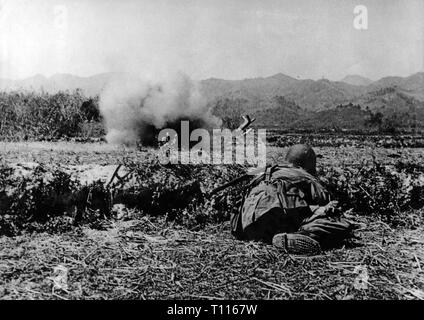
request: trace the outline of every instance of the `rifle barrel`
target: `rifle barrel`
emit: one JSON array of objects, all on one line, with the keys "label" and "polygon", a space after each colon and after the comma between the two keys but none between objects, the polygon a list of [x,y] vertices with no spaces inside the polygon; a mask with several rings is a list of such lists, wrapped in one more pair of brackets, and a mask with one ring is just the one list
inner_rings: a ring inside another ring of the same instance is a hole
[{"label": "rifle barrel", "polygon": [[215,194],[227,188],[244,180],[245,180],[251,176],[250,174],[246,174],[244,175],[239,177],[229,182],[214,189],[209,193],[210,196]]},{"label": "rifle barrel", "polygon": [[208,195],[211,196],[229,187],[247,179],[266,170],[266,167],[259,167],[246,174],[234,179],[234,180],[231,181],[212,190]]}]

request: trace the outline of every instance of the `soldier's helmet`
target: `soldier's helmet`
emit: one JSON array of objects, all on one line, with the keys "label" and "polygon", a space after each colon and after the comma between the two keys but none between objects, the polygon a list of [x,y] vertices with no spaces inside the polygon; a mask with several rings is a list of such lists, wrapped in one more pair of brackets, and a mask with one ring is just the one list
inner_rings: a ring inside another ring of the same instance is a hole
[{"label": "soldier's helmet", "polygon": [[301,167],[309,173],[315,176],[316,172],[316,155],[313,149],[309,145],[303,144],[298,144],[292,146],[289,148],[285,157],[285,160],[290,163],[297,167]]}]

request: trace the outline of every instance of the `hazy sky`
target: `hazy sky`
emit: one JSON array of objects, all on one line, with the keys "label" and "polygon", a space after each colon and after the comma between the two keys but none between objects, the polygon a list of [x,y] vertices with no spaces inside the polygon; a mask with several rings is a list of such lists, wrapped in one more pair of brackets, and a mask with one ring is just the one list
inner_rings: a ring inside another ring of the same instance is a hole
[{"label": "hazy sky", "polygon": [[[323,77],[336,81],[348,74],[359,74],[374,79],[389,75],[405,76],[423,70],[424,52],[424,0],[295,0],[108,0],[0,0],[0,77],[13,78],[27,77],[39,73],[49,76],[55,73],[70,73],[83,76],[112,71],[132,71],[151,75],[163,73],[170,69],[184,71],[197,80],[212,77],[234,79],[271,75],[280,72],[296,77],[317,79]],[[361,4],[368,8],[368,30],[357,30],[353,27],[354,7]]]}]

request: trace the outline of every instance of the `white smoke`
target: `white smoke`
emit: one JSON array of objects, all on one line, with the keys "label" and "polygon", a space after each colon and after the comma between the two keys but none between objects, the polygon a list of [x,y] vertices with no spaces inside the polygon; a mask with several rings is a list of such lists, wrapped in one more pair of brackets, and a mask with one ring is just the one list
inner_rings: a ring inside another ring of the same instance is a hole
[{"label": "white smoke", "polygon": [[163,81],[144,81],[140,78],[123,75],[110,82],[100,96],[100,111],[103,116],[107,130],[106,140],[111,143],[127,144],[134,144],[139,141],[145,144],[153,144],[157,130],[170,126],[179,127],[177,122],[182,119],[189,120],[191,129],[202,127],[208,129],[220,126],[220,120],[212,115],[207,105],[207,101],[201,95],[198,84],[190,79],[186,74],[177,73]]}]

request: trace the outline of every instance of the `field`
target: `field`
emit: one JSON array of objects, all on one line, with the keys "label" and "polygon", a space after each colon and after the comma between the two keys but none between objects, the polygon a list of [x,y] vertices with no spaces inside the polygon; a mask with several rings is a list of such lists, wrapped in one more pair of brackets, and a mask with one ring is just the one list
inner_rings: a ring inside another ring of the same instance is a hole
[{"label": "field", "polygon": [[[0,299],[155,299],[159,298],[208,299],[424,299],[424,255],[422,199],[424,187],[423,148],[409,148],[395,149],[365,146],[337,146],[317,147],[319,172],[323,180],[341,202],[349,218],[362,225],[357,238],[343,246],[314,257],[304,257],[289,255],[265,244],[236,241],[230,233],[228,218],[242,186],[230,188],[220,197],[200,203],[187,198],[187,207],[169,211],[170,190],[183,190],[178,196],[186,196],[183,180],[199,180],[206,191],[242,173],[244,169],[236,167],[168,168],[157,167],[149,158],[154,151],[112,146],[104,143],[38,142],[0,142],[1,178],[0,191],[8,190],[9,212],[2,214],[0,243]],[[156,194],[147,196],[156,200],[156,207],[114,207],[108,211],[85,209],[82,220],[75,224],[75,211],[52,204],[59,194],[82,189],[86,186],[105,188],[118,163],[133,168],[142,181],[154,186]],[[278,162],[284,154],[285,147],[268,147],[269,162]],[[68,176],[76,181],[69,183]],[[45,217],[39,212],[49,212]]]},{"label": "field", "polygon": [[[423,1],[334,1],[317,5],[316,1],[159,1],[80,1],[40,0],[36,2],[0,0],[0,300],[109,300],[151,301],[164,300],[173,310],[166,313],[199,317],[196,300],[222,300],[223,304],[208,303],[213,314],[251,314],[236,302],[268,300],[325,300],[424,300],[424,126]],[[276,317],[284,317],[287,313],[283,307]]]}]

